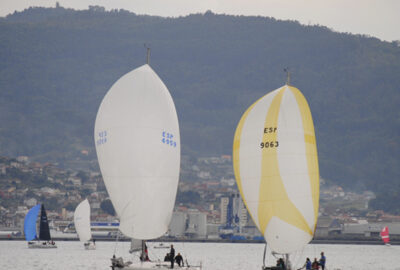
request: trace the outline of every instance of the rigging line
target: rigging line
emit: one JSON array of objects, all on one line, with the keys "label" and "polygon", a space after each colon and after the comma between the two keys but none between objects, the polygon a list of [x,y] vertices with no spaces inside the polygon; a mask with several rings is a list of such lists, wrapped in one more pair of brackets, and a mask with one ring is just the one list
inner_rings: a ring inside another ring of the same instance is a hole
[{"label": "rigging line", "polygon": [[120,234],[119,230],[118,228],[116,240],[115,242],[114,253],[113,255],[115,255],[118,241],[119,239],[119,232]]},{"label": "rigging line", "polygon": [[314,255],[314,259],[316,256],[316,245],[313,245]]},{"label": "rigging line", "polygon": [[286,84],[289,85],[290,85],[290,74],[291,76],[289,69],[289,67],[285,67],[287,68],[284,68],[284,72],[286,73],[286,78],[287,76],[286,80],[287,78]]},{"label": "rigging line", "polygon": [[267,243],[266,242],[264,248],[263,263],[263,270],[265,268],[266,256],[267,247]]},{"label": "rigging line", "polygon": [[139,253],[140,252],[132,252],[131,255],[132,253],[132,258],[136,258],[135,257],[139,259],[139,261],[141,257]]},{"label": "rigging line", "polygon": [[[185,243],[186,242],[182,242],[182,250],[183,250],[182,252],[183,256],[185,259],[186,266],[190,266],[188,262],[188,258],[186,254]],[[201,262],[200,263],[201,265]]]},{"label": "rigging line", "polygon": [[144,46],[146,49],[146,64],[150,65],[150,52],[151,48],[150,47],[150,43],[149,45],[145,43]]},{"label": "rigging line", "polygon": [[187,257],[185,247],[185,242],[182,243],[182,248],[183,252],[182,252],[184,256],[186,259],[187,261]]},{"label": "rigging line", "polygon": [[[150,249],[148,245],[147,249],[149,254],[150,255],[158,261],[160,262],[161,260],[157,253],[156,254],[154,250],[154,253],[153,250],[155,246],[153,244],[153,249]],[[152,260],[153,261],[155,260],[149,259]],[[149,258],[151,258],[150,257],[149,255]]]},{"label": "rigging line", "polygon": [[298,265],[302,265],[302,262],[300,262],[302,259],[304,255],[304,251],[305,247],[304,245],[301,250],[297,252],[296,251],[293,255],[295,256],[292,256],[293,260],[293,266],[296,265],[296,266]]}]

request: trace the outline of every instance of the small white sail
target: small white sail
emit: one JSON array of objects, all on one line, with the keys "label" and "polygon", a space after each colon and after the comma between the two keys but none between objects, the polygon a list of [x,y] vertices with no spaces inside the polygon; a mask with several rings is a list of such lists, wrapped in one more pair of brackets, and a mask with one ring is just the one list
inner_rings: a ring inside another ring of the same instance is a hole
[{"label": "small white sail", "polygon": [[135,239],[131,239],[131,246],[129,251],[130,253],[137,252],[142,250],[142,240]]},{"label": "small white sail", "polygon": [[112,203],[120,219],[120,230],[126,236],[137,239],[152,239],[160,237],[167,231],[175,201],[179,176],[180,160],[180,138],[177,114],[172,98],[167,88],[150,66],[146,64],[126,74],[115,83],[104,97],[97,114],[95,126],[95,142],[98,159],[103,178]]},{"label": "small white sail", "polygon": [[319,198],[319,174],[317,153],[313,122],[307,101],[297,88],[286,85],[260,98],[252,105],[248,109],[243,115],[237,127],[234,139],[233,152],[234,171],[239,190],[253,220],[264,237],[272,251],[283,254],[287,254],[300,249],[312,239],[317,222]]},{"label": "small white sail", "polygon": [[77,233],[79,237],[80,241],[85,242],[89,241],[92,238],[90,224],[90,207],[89,203],[87,199],[86,199],[80,203],[77,207],[74,213],[74,222]]}]

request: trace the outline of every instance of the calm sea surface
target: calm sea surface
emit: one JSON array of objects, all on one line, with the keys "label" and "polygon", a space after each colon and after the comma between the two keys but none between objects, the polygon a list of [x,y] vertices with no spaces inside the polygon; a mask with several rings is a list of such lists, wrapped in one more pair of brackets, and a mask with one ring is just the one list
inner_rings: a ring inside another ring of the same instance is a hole
[{"label": "calm sea surface", "polygon": [[[97,250],[91,251],[84,250],[83,245],[79,242],[57,242],[58,248],[49,250],[41,249],[28,249],[25,241],[0,241],[0,269],[36,269],[40,270],[49,269],[72,270],[78,269],[99,270],[109,270],[110,258],[116,249],[116,255],[130,260],[135,259],[128,252],[130,243],[126,242],[116,244],[112,242],[97,242]],[[307,245],[303,251],[290,257],[297,270],[304,262],[306,257],[319,258],[320,251],[324,251],[327,258],[327,270],[340,269],[374,270],[379,269],[400,270],[400,246],[395,246],[341,245]],[[264,244],[239,244],[217,243],[173,243],[177,254],[179,252],[186,257],[191,264],[198,264],[201,260],[204,270],[261,270]],[[157,243],[148,243],[150,259],[163,259],[169,249],[152,249]],[[269,256],[269,263],[277,260]]]}]

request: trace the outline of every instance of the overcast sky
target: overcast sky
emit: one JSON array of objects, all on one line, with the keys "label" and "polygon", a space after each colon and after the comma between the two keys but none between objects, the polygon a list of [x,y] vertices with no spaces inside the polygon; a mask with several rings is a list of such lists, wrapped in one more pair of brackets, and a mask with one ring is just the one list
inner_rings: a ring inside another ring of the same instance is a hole
[{"label": "overcast sky", "polygon": [[[400,40],[400,0],[59,0],[60,6],[77,9],[87,9],[89,5],[95,5],[104,6],[107,10],[114,9],[125,9],[140,14],[167,16],[178,16],[210,10],[216,13],[220,13],[240,15],[256,15],[267,16],[285,20],[296,20],[304,24],[317,24],[326,26],[336,31],[370,35],[387,41]],[[0,0],[0,16],[5,16],[16,11],[21,11],[31,6],[55,7],[56,0]]]}]

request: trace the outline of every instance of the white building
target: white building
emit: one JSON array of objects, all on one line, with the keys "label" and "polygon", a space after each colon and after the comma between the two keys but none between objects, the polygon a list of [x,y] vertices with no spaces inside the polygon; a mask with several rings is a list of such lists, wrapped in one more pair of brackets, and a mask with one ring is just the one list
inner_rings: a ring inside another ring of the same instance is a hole
[{"label": "white building", "polygon": [[81,186],[82,184],[82,180],[80,178],[76,177],[69,177],[68,181],[69,180],[74,186]]},{"label": "white building", "polygon": [[370,237],[380,237],[380,233],[382,229],[386,226],[388,226],[390,236],[391,235],[396,235],[396,236],[400,235],[400,223],[364,223],[362,224],[344,224],[342,234],[347,235],[361,236]]},{"label": "white building", "polygon": [[18,156],[16,159],[17,161],[23,163],[27,163],[29,160],[30,159],[26,156]]},{"label": "white building", "polygon": [[227,216],[229,201],[229,197],[221,197],[220,210],[221,215],[220,216],[220,223],[222,224],[226,224],[227,222]]},{"label": "white building", "polygon": [[29,198],[31,199],[26,199],[24,200],[24,204],[30,208],[36,205],[37,205],[37,199],[33,198]]},{"label": "white building", "polygon": [[15,214],[19,214],[24,215],[28,212],[28,210],[26,206],[18,206],[16,211]]},{"label": "white building", "polygon": [[206,238],[207,232],[207,227],[206,222],[207,224],[207,218],[206,214],[196,210],[189,210],[188,214],[187,215],[187,226],[185,234],[186,236],[196,238]]},{"label": "white building", "polygon": [[197,210],[191,209],[186,212],[176,211],[173,214],[169,228],[169,235],[175,237],[206,238],[207,232],[207,215]]},{"label": "white building", "polygon": [[48,194],[52,196],[56,195],[59,191],[59,190],[48,187],[43,187],[39,190],[43,193],[44,193]]},{"label": "white building", "polygon": [[169,227],[169,234],[170,236],[179,237],[183,237],[185,233],[186,219],[186,214],[187,213],[174,211],[172,217]]}]

